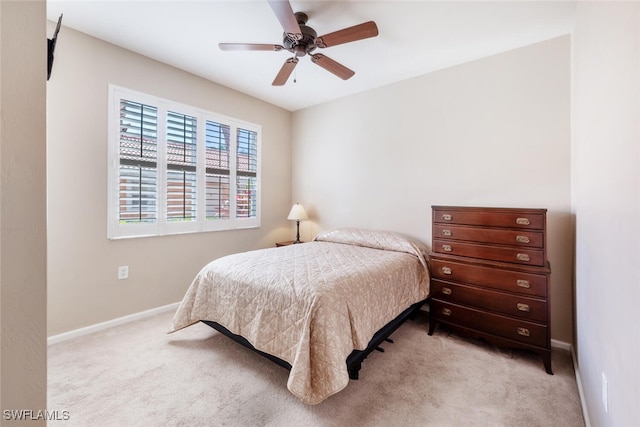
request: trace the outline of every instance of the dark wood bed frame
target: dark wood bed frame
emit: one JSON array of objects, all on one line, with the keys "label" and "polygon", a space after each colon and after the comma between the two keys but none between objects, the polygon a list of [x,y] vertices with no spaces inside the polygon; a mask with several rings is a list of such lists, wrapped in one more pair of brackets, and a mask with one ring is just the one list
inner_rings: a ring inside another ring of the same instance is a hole
[{"label": "dark wood bed frame", "polygon": [[[357,380],[364,360],[373,350],[378,349],[381,343],[387,339],[397,329],[409,318],[413,319],[422,306],[427,302],[424,300],[414,304],[405,310],[397,317],[374,334],[366,349],[362,350],[353,350],[346,360],[347,367],[350,379]],[[206,324],[235,341],[252,350],[283,367],[290,370],[292,366],[287,362],[275,356],[256,349],[250,342],[240,335],[235,334],[216,322],[205,320],[201,321]]]}]

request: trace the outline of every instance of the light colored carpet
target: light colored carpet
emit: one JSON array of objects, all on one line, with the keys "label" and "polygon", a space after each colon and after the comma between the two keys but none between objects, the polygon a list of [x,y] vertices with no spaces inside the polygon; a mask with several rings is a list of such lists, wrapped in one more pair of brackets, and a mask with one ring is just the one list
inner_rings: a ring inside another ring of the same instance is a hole
[{"label": "light colored carpet", "polygon": [[173,313],[165,313],[143,320],[50,346],[48,356],[48,410],[68,411],[70,420],[49,422],[49,425],[74,426],[380,426],[584,426],[571,358],[568,352],[554,349],[552,362],[555,375],[546,375],[539,356],[528,352],[499,349],[482,342],[464,339],[439,327],[433,336],[428,336],[426,315],[407,322],[393,334],[394,344],[384,343],[385,353],[374,352],[364,361],[359,380],[353,381],[342,391],[316,406],[307,406],[296,399],[286,388],[287,370],[250,351],[201,323],[170,335],[165,334]]}]

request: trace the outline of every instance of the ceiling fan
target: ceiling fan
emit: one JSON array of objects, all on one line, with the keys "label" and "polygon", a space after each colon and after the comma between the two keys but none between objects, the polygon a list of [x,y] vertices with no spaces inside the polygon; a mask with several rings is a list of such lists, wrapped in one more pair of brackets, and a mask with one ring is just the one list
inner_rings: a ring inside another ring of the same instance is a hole
[{"label": "ceiling fan", "polygon": [[284,30],[282,45],[272,44],[237,43],[219,43],[219,49],[226,51],[279,51],[285,49],[295,55],[291,58],[287,59],[274,79],[272,85],[281,86],[285,84],[298,62],[298,58],[309,54],[311,61],[344,80],[348,79],[353,76],[355,72],[321,53],[311,53],[317,48],[325,48],[377,36],[378,30],[376,22],[370,21],[320,36],[319,37],[314,29],[306,25],[309,16],[301,12],[294,13],[288,0],[267,0]]}]

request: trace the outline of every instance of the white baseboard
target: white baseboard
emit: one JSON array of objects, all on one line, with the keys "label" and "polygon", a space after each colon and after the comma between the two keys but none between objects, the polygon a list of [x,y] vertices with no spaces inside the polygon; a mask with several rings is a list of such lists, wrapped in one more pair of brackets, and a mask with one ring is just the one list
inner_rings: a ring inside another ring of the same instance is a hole
[{"label": "white baseboard", "polygon": [[572,345],[566,342],[561,341],[553,339],[551,339],[551,347],[569,351],[573,350],[572,349]]},{"label": "white baseboard", "polygon": [[570,344],[565,342],[552,339],[551,344],[552,348],[556,348],[570,351],[578,390],[582,412],[585,424],[585,427],[591,427],[590,420],[588,414],[584,392],[576,356],[575,351],[575,347]]},{"label": "white baseboard", "polygon": [[586,427],[590,427],[591,425],[586,404],[586,400],[579,370],[579,367],[577,362],[577,358],[575,352],[575,350],[572,346],[571,352],[574,369],[577,386],[579,394],[582,412]]},{"label": "white baseboard", "polygon": [[[56,335],[48,337],[48,345],[54,344],[78,337],[104,330],[110,328],[146,318],[169,311],[174,311],[178,309],[180,302],[175,303],[136,313],[107,321],[81,328]],[[569,343],[553,339],[551,339],[551,347],[569,351],[572,351],[572,347]]]},{"label": "white baseboard", "polygon": [[174,311],[178,309],[180,302],[171,304],[144,311],[121,317],[107,321],[85,327],[59,334],[48,337],[47,342],[48,345],[52,345],[82,336],[88,335],[93,333],[121,325],[153,316],[162,313],[170,311]]}]

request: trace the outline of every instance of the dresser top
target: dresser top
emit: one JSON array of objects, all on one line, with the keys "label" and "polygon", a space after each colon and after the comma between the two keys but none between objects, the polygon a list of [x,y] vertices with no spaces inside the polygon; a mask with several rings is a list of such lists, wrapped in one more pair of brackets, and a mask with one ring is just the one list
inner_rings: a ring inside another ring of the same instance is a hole
[{"label": "dresser top", "polygon": [[457,206],[449,206],[433,205],[431,209],[438,210],[445,210],[468,211],[473,211],[496,212],[521,212],[542,213],[546,213],[547,209],[537,208],[532,208],[492,207],[479,207]]}]

